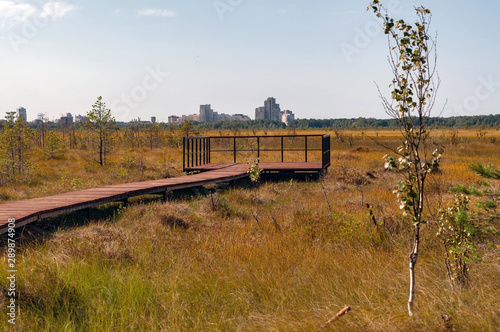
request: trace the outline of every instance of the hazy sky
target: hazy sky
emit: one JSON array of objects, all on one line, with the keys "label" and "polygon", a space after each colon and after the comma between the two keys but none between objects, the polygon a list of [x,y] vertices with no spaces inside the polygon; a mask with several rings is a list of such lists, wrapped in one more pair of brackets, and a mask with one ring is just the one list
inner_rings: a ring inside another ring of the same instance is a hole
[{"label": "hazy sky", "polygon": [[[374,13],[365,11],[369,1],[303,0],[168,0],[161,1],[95,0],[42,1],[38,0],[0,0],[0,115],[23,106],[28,110],[28,120],[33,120],[39,112],[46,112],[52,120],[67,112],[84,115],[100,94],[119,121],[156,116],[159,121],[167,121],[168,116],[197,113],[200,104],[209,104],[219,113],[244,113],[254,118],[254,111],[267,97],[274,96],[282,108],[292,110],[298,118],[339,118],[366,117],[387,118],[382,108],[374,82],[385,88],[392,79],[386,59],[388,51],[386,38],[379,29]],[[390,0],[384,2],[395,17],[409,18],[414,21],[414,6],[423,4],[433,11],[432,29],[438,32],[438,67],[441,80],[440,99],[434,114],[439,113],[446,99],[448,103],[443,115],[497,114],[500,110],[499,28],[500,2],[495,0],[462,1],[452,0],[428,1]]]}]

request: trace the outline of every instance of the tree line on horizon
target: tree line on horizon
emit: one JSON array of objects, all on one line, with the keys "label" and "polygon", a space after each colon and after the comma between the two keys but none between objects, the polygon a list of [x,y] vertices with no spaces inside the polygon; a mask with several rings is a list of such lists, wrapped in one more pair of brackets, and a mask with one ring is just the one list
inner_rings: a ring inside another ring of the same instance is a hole
[{"label": "tree line on horizon", "polygon": [[[192,123],[199,130],[246,130],[269,129],[273,130],[294,129],[355,129],[378,128],[399,128],[396,119],[382,119],[359,117],[357,118],[316,119],[297,119],[292,122],[288,126],[279,121],[267,120],[233,121],[225,121],[198,123]],[[496,128],[500,128],[500,114],[490,115],[459,116],[451,117],[432,117],[426,120],[427,125],[432,128]]]},{"label": "tree line on horizon", "polygon": [[[290,125],[299,129],[316,128],[338,128],[345,129],[368,128],[397,128],[399,127],[395,119],[381,119],[358,117],[360,118],[328,119],[297,119]],[[500,114],[496,114],[494,115],[457,116],[455,117],[432,117],[427,120],[428,127],[457,128],[477,128],[481,127],[490,128],[500,128]]]},{"label": "tree line on horizon", "polygon": [[[191,122],[192,126],[197,129],[205,131],[210,130],[255,130],[259,129],[282,130],[287,128],[292,129],[315,129],[330,128],[337,129],[398,128],[397,122],[393,119],[382,119],[359,117],[358,118],[304,119],[297,119],[288,125],[279,121],[271,120],[229,121],[206,122],[202,123],[196,122]],[[492,115],[457,116],[451,117],[433,117],[428,119],[428,126],[436,128],[500,128],[500,114]],[[31,123],[26,123],[27,127],[34,129],[44,126],[47,129],[56,131],[66,126],[62,126],[57,123],[46,121],[41,123],[36,121]],[[159,122],[157,126],[164,129],[174,130],[180,128],[183,124],[171,124]],[[138,120],[134,119],[125,123],[121,122],[115,123],[118,128],[126,128],[130,126],[138,126]],[[6,127],[7,121],[3,120],[0,123],[0,132]],[[77,129],[83,127],[84,123],[74,123],[72,126]],[[151,126],[151,124],[142,124],[143,127]]]}]

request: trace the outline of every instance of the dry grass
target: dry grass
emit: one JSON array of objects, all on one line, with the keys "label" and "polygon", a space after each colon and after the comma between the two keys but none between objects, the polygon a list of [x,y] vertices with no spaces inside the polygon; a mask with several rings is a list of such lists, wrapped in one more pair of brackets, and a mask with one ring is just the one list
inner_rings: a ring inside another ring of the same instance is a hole
[{"label": "dry grass", "polygon": [[[440,242],[434,237],[435,226],[431,221],[423,230],[422,256],[417,267],[416,317],[408,317],[406,309],[408,281],[407,261],[409,228],[402,220],[392,191],[397,175],[384,171],[382,158],[386,151],[358,132],[352,132],[353,139],[333,144],[332,166],[322,185],[317,181],[300,181],[262,182],[256,189],[244,181],[235,187],[216,187],[178,193],[165,203],[145,198],[125,208],[110,206],[92,212],[94,217],[87,221],[84,212],[62,216],[44,223],[80,224],[48,232],[33,239],[21,239],[18,258],[21,317],[19,321],[20,331],[108,331],[121,330],[162,331],[315,331],[347,303],[353,310],[325,330],[356,331],[496,331],[500,325],[500,259],[499,238],[494,238],[495,245],[479,244],[485,260],[471,267],[472,281],[470,288],[452,289],[447,279]],[[447,147],[443,169],[430,188],[433,200],[447,202],[449,185],[476,183],[480,180],[468,168],[469,162],[478,160],[500,164],[498,144],[476,139],[472,132],[470,142]],[[55,176],[51,167],[84,181],[82,187],[114,182],[145,179],[160,176],[161,168],[135,173],[133,166],[129,172],[108,178],[98,169],[90,172],[83,170],[84,164],[68,155],[63,162],[40,167],[46,172],[45,189],[35,190],[36,186],[25,185],[25,196],[43,195],[67,188],[61,176]],[[161,162],[161,150],[124,152],[144,159],[147,166]],[[169,150],[171,174],[179,170],[179,151]],[[1,305],[5,305],[6,271],[0,271]],[[371,205],[379,225],[375,228],[362,201]],[[391,138],[392,132],[378,132],[389,144],[397,145],[397,140]],[[353,174],[368,179],[361,186],[347,177]],[[12,199],[23,198],[23,194],[14,195],[11,188],[2,188]],[[438,142],[446,143],[448,131],[436,135]],[[123,154],[112,159],[116,168]],[[213,205],[208,190],[215,191]],[[450,318],[447,326],[443,321],[442,314]],[[4,329],[7,325],[5,318],[0,323]]]}]

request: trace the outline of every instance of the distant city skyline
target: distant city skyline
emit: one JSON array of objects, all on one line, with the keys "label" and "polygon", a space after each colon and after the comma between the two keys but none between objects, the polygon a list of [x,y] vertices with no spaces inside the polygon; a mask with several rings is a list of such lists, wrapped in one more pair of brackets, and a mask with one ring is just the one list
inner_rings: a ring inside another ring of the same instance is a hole
[{"label": "distant city skyline", "polygon": [[204,105],[200,105],[198,114],[180,115],[181,116],[173,115],[168,116],[168,123],[179,124],[185,121],[190,121],[203,123],[207,122],[228,121],[243,121],[252,120],[248,116],[241,114],[228,114],[215,112],[209,103]]},{"label": "distant city skyline", "polygon": [[[231,114],[219,113],[213,110],[210,104],[203,104],[205,105],[200,105],[198,114],[180,115],[180,116],[173,114],[168,116],[168,120],[163,122],[174,123],[181,123],[185,121],[206,122],[229,121],[243,121],[252,120],[249,116],[240,113],[236,114]],[[255,120],[264,120],[268,119],[285,123],[287,125],[295,119],[295,114],[289,110],[281,111],[279,104],[276,103],[276,99],[273,97],[268,97],[264,102],[264,107],[259,107],[255,109]],[[61,115],[57,121],[64,125],[69,125],[73,124],[74,120],[73,114],[68,112],[64,115]],[[20,107],[16,110],[17,118],[21,118],[27,121],[27,111],[25,107]],[[86,114],[77,114],[75,117],[76,122],[82,122]],[[128,122],[136,120],[140,120],[140,117],[132,119],[124,120],[117,120],[117,122]],[[157,122],[157,116],[151,116],[151,121],[140,121],[153,123]],[[40,114],[39,112],[31,121],[32,122],[37,120]]]},{"label": "distant city skyline", "polygon": [[[102,97],[118,121],[155,116],[165,123],[170,115],[190,115],[205,101],[210,101],[221,114],[242,114],[252,117],[263,96],[273,95],[281,104],[281,109],[293,111],[297,118],[389,118],[383,110],[374,81],[380,86],[384,95],[388,96],[391,73],[387,62],[388,46],[379,21],[366,7],[370,1],[319,0],[315,1],[283,0],[268,1],[192,0],[163,1],[157,0],[134,1],[56,0],[0,0],[0,68],[2,72],[0,83],[0,112],[14,111],[22,104],[28,111],[28,120],[34,120],[38,113],[46,113],[50,119],[57,119],[68,112],[82,115],[88,112],[98,96]],[[500,8],[500,2],[491,0],[471,2],[446,0],[438,1],[382,0],[392,16],[415,22],[414,6],[424,5],[434,13],[430,31],[438,31],[438,68],[441,84],[434,115],[453,116],[463,115],[496,114],[500,112],[500,69],[497,58],[499,51],[496,21]]]}]

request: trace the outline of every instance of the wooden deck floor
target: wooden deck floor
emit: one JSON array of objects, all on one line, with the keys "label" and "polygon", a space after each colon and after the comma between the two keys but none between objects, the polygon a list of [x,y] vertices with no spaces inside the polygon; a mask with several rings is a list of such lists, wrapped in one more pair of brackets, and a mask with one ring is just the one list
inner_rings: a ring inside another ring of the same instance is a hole
[{"label": "wooden deck floor", "polygon": [[[282,163],[278,162],[263,162],[259,164],[259,168],[263,170],[263,172],[315,172],[319,172],[323,170],[322,162],[286,162]],[[227,166],[229,164],[221,164],[212,163],[208,164],[186,168],[186,171],[198,171],[203,172]],[[247,169],[249,166],[247,164]]]},{"label": "wooden deck floor", "polygon": [[[187,171],[197,171],[201,173],[172,178],[131,183],[119,184],[84,190],[64,193],[57,195],[4,203],[0,204],[0,234],[8,232],[8,220],[12,218],[16,220],[15,227],[20,227],[35,221],[108,203],[126,200],[131,197],[153,194],[161,194],[175,190],[197,187],[209,184],[231,181],[247,177],[249,164],[208,164],[187,169]],[[259,167],[265,172],[319,172],[323,169],[321,163],[260,163]]]}]

